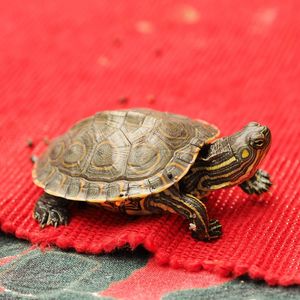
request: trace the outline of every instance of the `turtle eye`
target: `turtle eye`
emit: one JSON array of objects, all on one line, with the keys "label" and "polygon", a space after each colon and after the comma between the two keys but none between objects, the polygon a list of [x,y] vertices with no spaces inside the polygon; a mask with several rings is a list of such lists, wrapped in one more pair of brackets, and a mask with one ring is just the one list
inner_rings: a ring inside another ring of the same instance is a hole
[{"label": "turtle eye", "polygon": [[263,147],[264,145],[264,140],[260,138],[258,139],[254,139],[256,140],[252,141],[252,145],[255,149],[259,149]]}]

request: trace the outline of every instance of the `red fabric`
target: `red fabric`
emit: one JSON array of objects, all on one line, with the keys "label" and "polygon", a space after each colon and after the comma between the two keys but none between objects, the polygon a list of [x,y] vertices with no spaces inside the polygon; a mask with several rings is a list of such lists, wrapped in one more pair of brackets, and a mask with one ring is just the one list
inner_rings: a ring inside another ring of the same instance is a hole
[{"label": "red fabric", "polygon": [[[73,248],[80,252],[100,253],[128,243],[133,247],[141,244],[154,253],[158,262],[195,271],[202,268],[225,274],[248,274],[253,278],[263,278],[270,284],[300,284],[300,247],[299,150],[300,2],[295,0],[243,1],[196,0],[168,1],[78,1],[60,0],[44,1],[30,0],[24,5],[23,1],[0,1],[0,171],[0,221],[2,230],[36,243],[52,244],[62,248]],[[76,121],[104,109],[134,107],[140,106],[166,110],[215,123],[227,135],[253,120],[269,125],[273,134],[273,144],[263,166],[272,176],[274,183],[273,191],[258,198],[249,196],[236,188],[215,192],[210,197],[208,205],[210,217],[220,219],[224,229],[224,237],[213,243],[197,242],[191,238],[186,222],[177,216],[148,217],[131,220],[125,217],[101,212],[93,207],[82,209],[74,207],[70,226],[41,230],[32,217],[33,205],[43,191],[32,184],[30,154],[40,154],[45,148],[44,137],[52,138],[62,133]],[[31,137],[35,148],[28,148],[26,141]]]}]

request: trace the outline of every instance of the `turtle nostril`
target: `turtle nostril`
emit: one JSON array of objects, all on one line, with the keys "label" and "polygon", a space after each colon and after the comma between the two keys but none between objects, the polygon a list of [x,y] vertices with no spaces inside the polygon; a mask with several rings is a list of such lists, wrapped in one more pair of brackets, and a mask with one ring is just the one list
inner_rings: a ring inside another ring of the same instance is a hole
[{"label": "turtle nostril", "polygon": [[260,124],[256,122],[253,121],[249,123],[248,126],[260,126]]},{"label": "turtle nostril", "polygon": [[263,133],[265,137],[270,137],[270,131],[268,127],[266,126],[262,126],[263,128],[262,133]]}]

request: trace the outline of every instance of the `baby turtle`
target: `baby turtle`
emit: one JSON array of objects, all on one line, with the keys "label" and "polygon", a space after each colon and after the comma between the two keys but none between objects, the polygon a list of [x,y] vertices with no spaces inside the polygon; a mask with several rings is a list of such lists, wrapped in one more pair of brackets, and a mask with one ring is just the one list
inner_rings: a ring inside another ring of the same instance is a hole
[{"label": "baby turtle", "polygon": [[39,159],[33,168],[33,179],[36,185],[44,189],[44,193],[37,202],[34,209],[34,217],[42,226],[67,224],[69,219],[68,205],[71,201],[84,201],[99,205],[108,210],[134,215],[159,214],[165,212],[175,213],[187,218],[194,237],[200,240],[211,240],[222,236],[221,226],[217,220],[210,220],[203,200],[208,193],[214,190],[239,185],[247,194],[260,194],[269,190],[271,184],[269,176],[265,171],[259,170],[258,166],[268,151],[271,143],[271,133],[267,127],[251,122],[240,131],[230,136],[219,138],[219,131],[215,126],[199,120],[195,120],[179,115],[145,109],[103,111],[81,121],[51,143],[48,149]]}]

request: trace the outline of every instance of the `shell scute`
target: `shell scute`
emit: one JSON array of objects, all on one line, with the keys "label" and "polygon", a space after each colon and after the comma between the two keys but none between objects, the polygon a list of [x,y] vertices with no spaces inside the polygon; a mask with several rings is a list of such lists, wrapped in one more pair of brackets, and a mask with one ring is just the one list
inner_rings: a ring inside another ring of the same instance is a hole
[{"label": "shell scute", "polygon": [[45,189],[47,193],[73,200],[97,202],[114,201],[121,201],[128,198],[138,198],[162,191],[180,180],[188,171],[198,155],[200,149],[204,143],[212,141],[218,134],[217,128],[203,121],[195,121],[183,116],[143,109],[138,110],[104,111],[75,124],[72,128],[53,142],[39,160],[33,171],[33,176],[35,183]]}]

